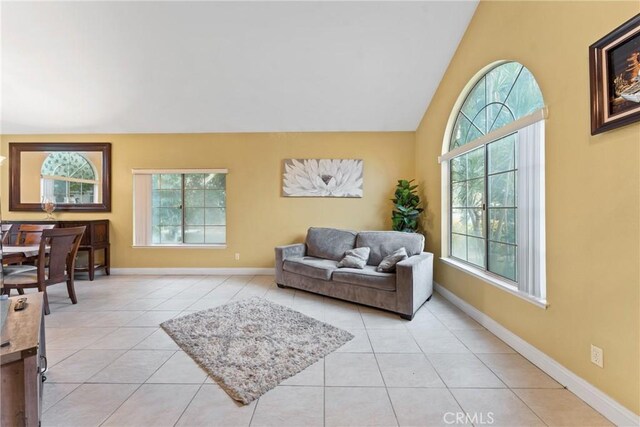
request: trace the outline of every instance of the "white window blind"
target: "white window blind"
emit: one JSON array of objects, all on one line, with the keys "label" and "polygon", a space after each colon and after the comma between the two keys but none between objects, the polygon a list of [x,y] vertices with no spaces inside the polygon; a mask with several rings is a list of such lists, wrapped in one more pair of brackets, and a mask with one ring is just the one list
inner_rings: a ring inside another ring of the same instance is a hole
[{"label": "white window blind", "polygon": [[546,299],[546,274],[545,207],[545,184],[544,121],[540,121],[518,130],[518,159],[519,167],[517,185],[518,209],[518,238],[519,246],[518,269],[519,273],[518,290],[541,300]]}]

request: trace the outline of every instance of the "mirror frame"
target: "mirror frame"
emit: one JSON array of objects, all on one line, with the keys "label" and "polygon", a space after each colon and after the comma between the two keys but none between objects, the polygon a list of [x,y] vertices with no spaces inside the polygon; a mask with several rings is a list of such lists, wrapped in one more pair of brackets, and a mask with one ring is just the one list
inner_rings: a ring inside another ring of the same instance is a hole
[{"label": "mirror frame", "polygon": [[21,189],[20,177],[21,173],[21,153],[42,151],[53,152],[76,151],[93,151],[102,153],[102,203],[74,204],[57,204],[55,210],[63,212],[111,212],[111,143],[9,143],[9,211],[42,211],[41,203],[24,203],[20,201]]}]

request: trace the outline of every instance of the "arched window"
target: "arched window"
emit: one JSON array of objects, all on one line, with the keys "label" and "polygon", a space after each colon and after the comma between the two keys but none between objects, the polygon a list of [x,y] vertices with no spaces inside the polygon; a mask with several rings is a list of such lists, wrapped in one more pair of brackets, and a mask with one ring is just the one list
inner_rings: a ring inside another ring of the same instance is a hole
[{"label": "arched window", "polygon": [[79,153],[71,152],[55,152],[48,155],[44,161],[41,168],[41,198],[54,199],[56,203],[72,204],[83,203],[97,203],[99,181],[93,164],[85,157]]},{"label": "arched window", "polygon": [[462,93],[450,118],[448,131],[443,142],[442,179],[446,186],[443,196],[443,259],[449,263],[517,294],[539,302],[545,300],[544,177],[544,120],[546,112],[541,91],[535,79],[528,69],[518,62],[501,62],[487,67],[477,75]]}]

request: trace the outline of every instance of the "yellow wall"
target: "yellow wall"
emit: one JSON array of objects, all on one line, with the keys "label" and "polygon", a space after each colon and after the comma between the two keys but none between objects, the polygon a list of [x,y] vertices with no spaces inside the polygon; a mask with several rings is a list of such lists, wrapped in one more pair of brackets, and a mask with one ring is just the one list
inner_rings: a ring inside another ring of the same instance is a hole
[{"label": "yellow wall", "polygon": [[[356,229],[390,229],[391,197],[397,180],[414,176],[414,132],[393,133],[282,133],[260,134],[144,134],[122,135],[4,135],[1,139],[0,154],[7,156],[9,142],[112,142],[112,213],[53,213],[58,219],[91,218],[108,218],[111,222],[112,263],[113,267],[274,267],[274,246],[302,241],[308,226],[331,226]],[[132,248],[132,168],[228,168],[227,249],[156,249]],[[356,158],[364,160],[364,197],[359,199],[315,198],[281,198],[282,161],[287,158]],[[44,213],[8,212],[8,167],[6,162],[2,167],[2,219],[43,219]],[[235,261],[234,253],[240,253],[240,261]]]},{"label": "yellow wall", "polygon": [[[546,131],[547,285],[549,308],[544,310],[440,262],[435,265],[435,280],[636,413],[640,413],[640,320],[639,315],[640,265],[639,197],[640,123],[595,136],[590,136],[588,46],[640,11],[639,2],[481,2],[416,134],[416,174],[429,203],[426,219],[428,249],[440,257],[441,229],[441,177],[437,157],[441,152],[446,125],[454,104],[465,85],[480,69],[497,60],[516,60],[525,65],[537,79],[549,109]],[[590,363],[590,343],[604,349],[604,370]]]}]

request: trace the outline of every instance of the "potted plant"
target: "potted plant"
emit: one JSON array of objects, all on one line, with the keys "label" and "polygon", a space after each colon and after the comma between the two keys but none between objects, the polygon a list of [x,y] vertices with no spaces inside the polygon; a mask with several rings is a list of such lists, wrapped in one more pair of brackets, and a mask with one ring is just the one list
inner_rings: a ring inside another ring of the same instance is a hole
[{"label": "potted plant", "polygon": [[394,208],[392,214],[392,227],[394,231],[409,232],[416,232],[418,228],[418,220],[420,215],[424,210],[420,205],[420,199],[416,191],[417,185],[412,185],[414,180],[398,180],[395,192],[395,198],[391,200],[394,204]]}]

